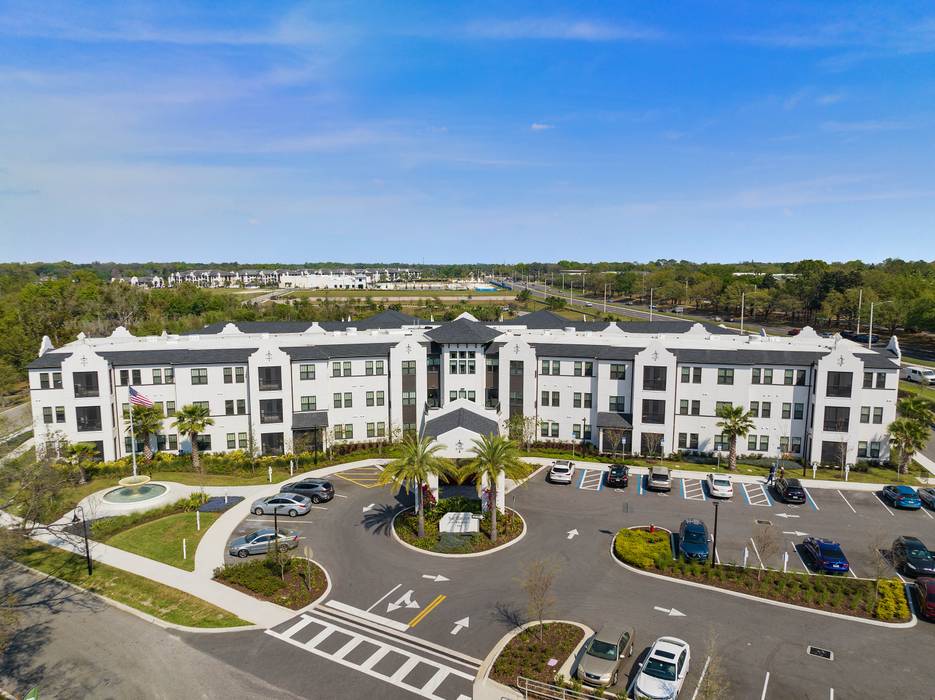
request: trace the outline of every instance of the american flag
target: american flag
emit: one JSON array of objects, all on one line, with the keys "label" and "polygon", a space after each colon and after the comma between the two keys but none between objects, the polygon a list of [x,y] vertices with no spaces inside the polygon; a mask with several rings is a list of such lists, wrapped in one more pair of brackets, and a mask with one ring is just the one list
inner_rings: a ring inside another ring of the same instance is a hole
[{"label": "american flag", "polygon": [[151,399],[136,390],[131,386],[129,389],[129,402],[132,404],[145,407],[151,407],[155,404]]}]

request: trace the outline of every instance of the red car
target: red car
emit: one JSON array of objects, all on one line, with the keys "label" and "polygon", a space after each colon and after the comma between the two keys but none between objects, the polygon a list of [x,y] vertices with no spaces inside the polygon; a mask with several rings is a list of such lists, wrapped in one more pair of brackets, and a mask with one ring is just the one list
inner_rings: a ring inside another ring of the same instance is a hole
[{"label": "red car", "polygon": [[919,615],[931,620],[935,621],[935,578],[929,577],[919,577],[916,581],[913,590],[917,611]]}]

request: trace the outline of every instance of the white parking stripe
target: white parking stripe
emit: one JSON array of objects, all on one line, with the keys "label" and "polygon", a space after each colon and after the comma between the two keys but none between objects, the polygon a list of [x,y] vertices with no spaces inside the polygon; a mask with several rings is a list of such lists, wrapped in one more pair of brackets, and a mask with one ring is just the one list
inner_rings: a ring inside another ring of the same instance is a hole
[{"label": "white parking stripe", "polygon": [[857,512],[844,495],[840,490],[837,490],[837,492],[845,502],[852,511],[852,512],[856,514],[856,512]]},{"label": "white parking stripe", "polygon": [[704,679],[707,670],[710,662],[710,656],[708,656],[703,667],[699,678],[698,683],[692,695],[691,700],[696,700],[699,691]]},{"label": "white parking stripe", "polygon": [[688,500],[695,500],[706,501],[704,482],[700,480],[690,479],[682,479],[682,485],[683,497]]},{"label": "white parking stripe", "polygon": [[886,510],[890,515],[895,517],[895,515],[891,509],[887,506],[883,499],[883,498],[876,494],[874,494],[875,497]]},{"label": "white parking stripe", "polygon": [[923,507],[919,509],[927,516],[931,519],[935,519],[935,516],[932,516],[932,514],[928,512],[926,508],[923,505]]},{"label": "white parking stripe", "polygon": [[761,484],[749,484],[741,482],[741,485],[744,490],[747,502],[751,505],[756,506],[770,506],[771,502],[764,488]]},{"label": "white parking stripe", "polygon": [[799,552],[798,548],[793,544],[792,547],[793,551],[794,551],[806,572],[810,575],[814,575],[810,568],[806,565],[804,560]]},{"label": "white parking stripe", "polygon": [[760,569],[765,569],[765,567],[759,553],[755,541],[751,536],[750,541],[753,547],[753,549],[760,564]]},{"label": "white parking stripe", "polygon": [[765,699],[769,683],[770,673],[766,671],[766,677],[765,675],[764,683],[761,695],[761,700]]}]

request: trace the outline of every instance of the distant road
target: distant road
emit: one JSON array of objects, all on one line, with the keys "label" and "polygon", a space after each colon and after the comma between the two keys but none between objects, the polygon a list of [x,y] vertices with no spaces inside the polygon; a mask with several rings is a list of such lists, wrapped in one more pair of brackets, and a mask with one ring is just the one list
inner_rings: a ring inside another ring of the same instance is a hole
[{"label": "distant road", "polygon": [[[515,295],[493,295],[486,293],[466,293],[462,295],[440,295],[434,298],[431,294],[390,296],[382,295],[375,295],[371,297],[374,302],[405,302],[412,301],[417,302],[437,298],[444,303],[448,301],[455,302],[464,300],[475,301],[484,301],[488,300],[499,301],[515,301]],[[291,298],[304,298],[311,301],[340,300],[344,301],[355,299],[363,300],[368,297],[357,295],[349,296],[328,294],[324,295],[293,297]],[[290,300],[279,298],[275,300],[281,303]]]}]

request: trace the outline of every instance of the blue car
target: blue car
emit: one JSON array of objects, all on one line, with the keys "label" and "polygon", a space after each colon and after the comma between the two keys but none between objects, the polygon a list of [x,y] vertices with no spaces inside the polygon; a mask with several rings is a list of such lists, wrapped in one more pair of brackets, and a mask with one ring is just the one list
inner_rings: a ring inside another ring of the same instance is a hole
[{"label": "blue car", "polygon": [[849,572],[849,563],[839,544],[831,540],[812,537],[806,537],[801,544],[810,557],[815,567],[820,573],[831,574],[843,574]]},{"label": "blue car", "polygon": [[679,531],[679,548],[685,560],[695,560],[706,561],[709,556],[709,542],[708,531],[705,524],[701,521],[696,519],[686,519],[681,524]]},{"label": "blue car", "polygon": [[887,500],[895,507],[913,510],[919,510],[922,506],[922,502],[917,492],[911,487],[907,485],[886,485],[883,490],[883,498]]}]

